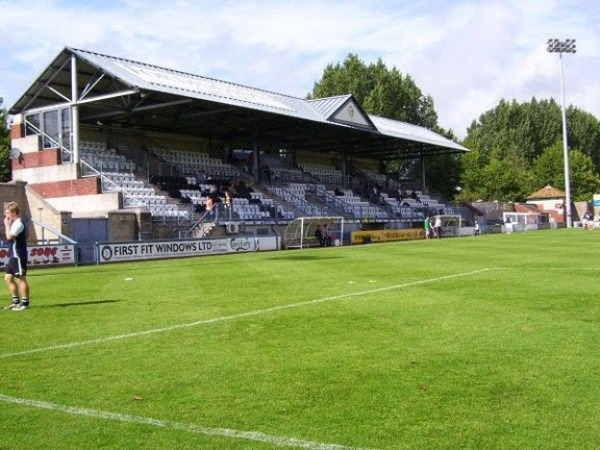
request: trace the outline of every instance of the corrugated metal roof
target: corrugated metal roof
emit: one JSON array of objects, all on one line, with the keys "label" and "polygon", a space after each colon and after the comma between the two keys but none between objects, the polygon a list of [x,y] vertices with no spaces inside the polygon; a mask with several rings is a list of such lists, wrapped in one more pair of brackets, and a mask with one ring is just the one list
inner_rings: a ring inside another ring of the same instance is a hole
[{"label": "corrugated metal roof", "polygon": [[310,120],[323,120],[322,116],[311,107],[305,100],[268,91],[197,75],[153,65],[77,49],[70,49],[74,54],[129,84],[143,89],[238,106],[263,110]]},{"label": "corrugated metal roof", "polygon": [[383,134],[390,136],[424,143],[437,146],[447,147],[468,152],[468,149],[445,137],[427,128],[404,122],[394,120],[372,115],[370,115],[371,120],[378,130]]},{"label": "corrugated metal roof", "polygon": [[314,99],[308,100],[308,103],[325,118],[330,117],[340,108],[342,107],[345,102],[352,98],[351,94],[344,95],[331,97],[318,99]]},{"label": "corrugated metal roof", "polygon": [[[424,127],[381,117],[366,114],[359,103],[349,94],[329,98],[309,100],[157,66],[79,49],[65,48],[10,110],[10,114],[18,114],[28,109],[64,103],[70,92],[68,85],[70,78],[68,61],[71,53],[88,66],[80,83],[93,83],[99,80],[94,72],[104,73],[133,91],[150,92],[205,102],[205,107],[197,113],[212,112],[207,105],[227,105],[246,113],[256,111],[270,114],[271,122],[278,117],[292,119],[287,121],[284,128],[273,125],[271,136],[290,137],[293,133],[296,144],[305,136],[315,141],[327,130],[331,146],[345,146],[338,140],[348,137],[344,130],[376,136],[376,140],[362,139],[356,133],[352,137],[354,145],[376,148],[389,155],[401,147],[410,148],[405,154],[418,154],[419,150],[410,143],[419,143],[431,147],[434,153],[441,149],[464,153],[468,149]],[[360,123],[334,116],[352,101],[365,119]],[[243,128],[249,117],[238,113],[236,126]],[[105,111],[109,105],[98,108],[99,117],[117,116]],[[229,120],[217,111],[213,114],[216,120]],[[302,128],[298,126],[302,121],[307,121]],[[311,124],[317,124],[320,128],[312,128]],[[43,95],[39,93],[48,86]],[[128,111],[121,111],[123,117]],[[101,98],[103,91],[99,89]]]},{"label": "corrugated metal roof", "polygon": [[[143,89],[153,90],[244,107],[259,108],[264,111],[273,112],[310,120],[326,121],[346,102],[353,97],[349,94],[320,99],[307,100],[224,81],[152,65],[77,49],[70,50],[78,56],[120,78],[128,84],[137,86]],[[427,128],[403,122],[376,116],[368,115],[379,132],[389,136],[412,140],[432,145],[447,147],[467,151],[467,149]]]}]

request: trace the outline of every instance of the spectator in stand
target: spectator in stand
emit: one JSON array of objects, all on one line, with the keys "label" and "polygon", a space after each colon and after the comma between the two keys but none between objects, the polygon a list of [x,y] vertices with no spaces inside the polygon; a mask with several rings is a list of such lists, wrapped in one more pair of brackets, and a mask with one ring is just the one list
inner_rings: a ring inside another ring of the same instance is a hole
[{"label": "spectator in stand", "polygon": [[215,203],[215,199],[212,195],[208,195],[210,196],[206,197],[205,204],[205,210],[206,214],[214,214],[214,209],[216,202]]},{"label": "spectator in stand", "polygon": [[334,191],[334,195],[337,196],[344,196],[344,193],[337,187],[335,187]]},{"label": "spectator in stand", "polygon": [[246,158],[247,172],[249,175],[253,175],[254,156],[253,152],[250,152],[247,156]]},{"label": "spectator in stand", "polygon": [[217,183],[213,180],[210,185],[209,190],[209,195],[212,197],[216,196],[218,193],[218,188]]},{"label": "spectator in stand", "polygon": [[264,179],[265,182],[270,183],[272,179],[272,171],[268,165],[264,165],[261,169],[262,175]]},{"label": "spectator in stand", "polygon": [[197,173],[195,177],[197,185],[199,186],[202,184],[206,183],[207,179],[206,171],[202,170],[198,173]]},{"label": "spectator in stand", "polygon": [[377,204],[379,204],[381,200],[380,193],[381,195],[380,190],[378,186],[374,186],[372,189],[371,195],[370,199],[372,203]]}]

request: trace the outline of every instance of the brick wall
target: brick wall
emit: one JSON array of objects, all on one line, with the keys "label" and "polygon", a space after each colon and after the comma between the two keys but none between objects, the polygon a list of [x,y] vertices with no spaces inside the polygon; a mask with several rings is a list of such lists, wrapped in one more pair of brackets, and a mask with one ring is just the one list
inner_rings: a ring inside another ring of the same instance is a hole
[{"label": "brick wall", "polygon": [[17,170],[25,168],[32,168],[58,165],[61,163],[60,152],[58,149],[49,149],[30,153],[22,153],[21,157],[12,160],[12,170]]},{"label": "brick wall", "polygon": [[44,198],[68,197],[97,194],[101,193],[100,181],[98,177],[92,177],[81,179],[42,183],[30,183],[29,187]]},{"label": "brick wall", "polygon": [[10,137],[13,139],[21,138],[25,136],[24,128],[24,124],[20,123],[15,123],[11,125]]}]

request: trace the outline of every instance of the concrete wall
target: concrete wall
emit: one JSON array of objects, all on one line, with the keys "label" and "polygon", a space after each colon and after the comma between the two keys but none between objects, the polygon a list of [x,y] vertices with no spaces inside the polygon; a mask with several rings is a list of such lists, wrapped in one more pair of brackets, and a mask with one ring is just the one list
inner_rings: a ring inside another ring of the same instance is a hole
[{"label": "concrete wall", "polygon": [[111,242],[116,242],[137,240],[137,222],[136,213],[132,211],[121,210],[108,213],[108,240]]},{"label": "concrete wall", "polygon": [[[40,223],[44,226],[57,231],[66,236],[70,236],[71,232],[71,221],[72,215],[70,211],[62,211],[55,208],[29,186],[25,186],[25,193],[31,214],[30,215],[34,220]],[[43,230],[41,226],[33,223],[31,231],[35,234],[35,239],[38,241],[58,238],[55,234],[47,230]]]},{"label": "concrete wall", "polygon": [[25,187],[26,183],[22,182],[12,182],[10,183],[0,183],[0,200],[2,204],[2,217],[4,217],[4,209],[7,203],[15,201],[20,205],[21,215],[31,216],[31,213],[25,192]]},{"label": "concrete wall", "polygon": [[108,211],[119,209],[120,205],[120,193],[116,192],[102,194],[61,197],[46,198],[47,202],[52,205],[55,209],[63,211],[71,211],[74,218],[83,218],[106,217]]},{"label": "concrete wall", "polygon": [[18,180],[30,183],[41,183],[76,179],[77,175],[74,164],[66,164],[64,165],[58,165],[43,167],[23,167],[15,168],[13,165],[13,180]]},{"label": "concrete wall", "polygon": [[[24,154],[38,152],[41,147],[41,139],[40,135],[33,135],[25,137],[13,137],[12,142],[12,148],[18,148]],[[12,131],[16,129],[14,126],[10,133],[15,135],[19,132]]]},{"label": "concrete wall", "polygon": [[[67,236],[70,234],[70,222],[71,216],[70,212],[60,211],[56,209],[32,190],[23,182],[13,182],[9,183],[0,183],[0,197],[3,209],[8,202],[15,201],[20,205],[21,212],[21,216],[30,217],[36,221]],[[44,238],[45,240],[55,240],[59,236],[47,230],[42,232],[42,227],[32,222],[28,230],[29,234],[29,242],[36,243]],[[0,224],[2,236],[4,236],[4,229]]]}]

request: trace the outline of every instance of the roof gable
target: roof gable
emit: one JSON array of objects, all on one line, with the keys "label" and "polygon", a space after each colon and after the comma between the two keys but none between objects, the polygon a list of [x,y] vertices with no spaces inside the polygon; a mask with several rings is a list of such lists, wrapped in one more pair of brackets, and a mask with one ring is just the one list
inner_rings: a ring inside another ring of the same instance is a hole
[{"label": "roof gable", "polygon": [[559,190],[549,185],[535,192],[526,198],[529,200],[554,199],[560,199],[565,198],[565,192]]},{"label": "roof gable", "polygon": [[369,115],[365,112],[353,95],[346,95],[312,100],[308,100],[308,103],[321,113],[324,119],[333,122],[366,129],[376,131],[377,129],[371,120]]}]

